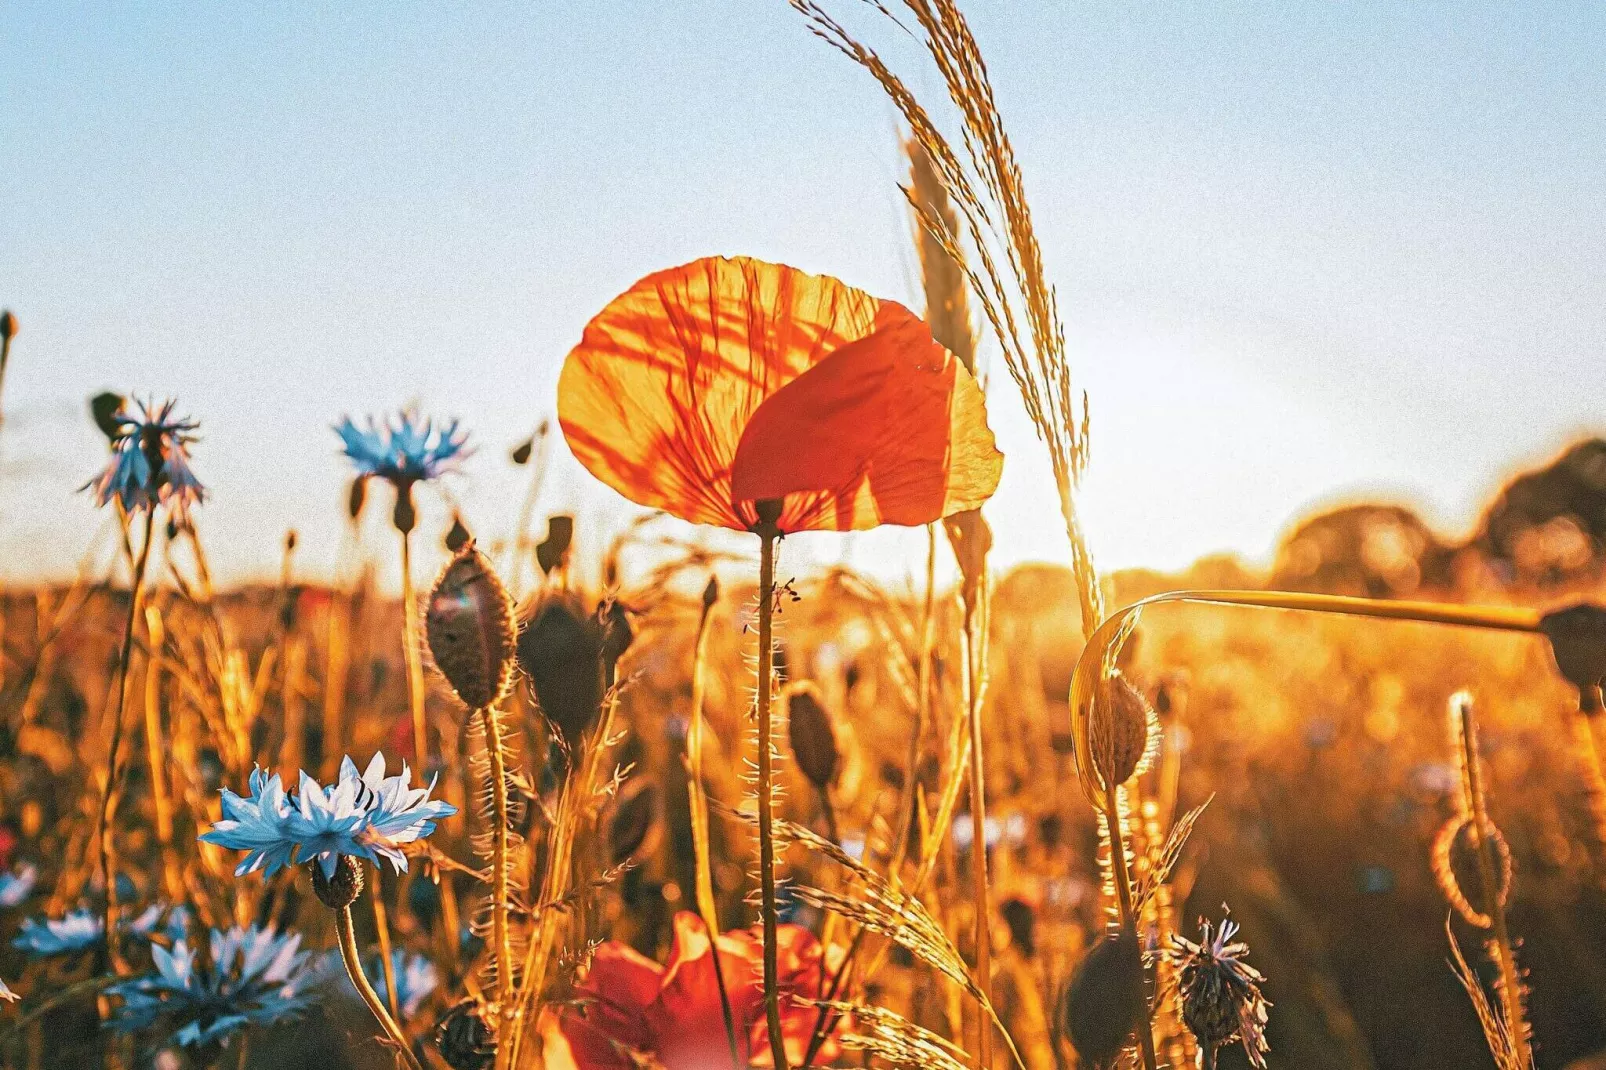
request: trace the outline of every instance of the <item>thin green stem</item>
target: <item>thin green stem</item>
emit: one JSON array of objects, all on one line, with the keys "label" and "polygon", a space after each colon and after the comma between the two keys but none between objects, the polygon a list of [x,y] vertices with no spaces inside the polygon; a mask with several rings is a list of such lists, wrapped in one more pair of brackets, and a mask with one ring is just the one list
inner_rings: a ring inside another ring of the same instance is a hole
[{"label": "thin green stem", "polygon": [[133,569],[129,608],[125,623],[118,665],[117,695],[111,728],[105,780],[100,809],[99,863],[106,897],[104,919],[106,944],[113,969],[120,974],[124,972],[117,936],[118,899],[115,881],[115,814],[118,791],[119,767],[134,631],[141,604],[145,577],[152,545],[155,523],[153,511],[145,510],[146,524],[140,552]]},{"label": "thin green stem", "polygon": [[760,503],[760,525],[755,529],[761,540],[758,616],[758,669],[756,710],[758,743],[758,810],[764,990],[767,1029],[775,1070],[788,1070],[780,1012],[778,973],[778,914],[775,872],[775,849],[773,831],[773,759],[771,714],[773,659],[774,566],[775,546],[779,534],[773,516],[766,520],[763,505],[774,505],[777,514],[779,503]]},{"label": "thin green stem", "polygon": [[364,1002],[380,1024],[397,1053],[409,1070],[424,1070],[412,1051],[407,1038],[369,982],[362,968],[349,905],[335,911],[340,952],[347,974]]}]

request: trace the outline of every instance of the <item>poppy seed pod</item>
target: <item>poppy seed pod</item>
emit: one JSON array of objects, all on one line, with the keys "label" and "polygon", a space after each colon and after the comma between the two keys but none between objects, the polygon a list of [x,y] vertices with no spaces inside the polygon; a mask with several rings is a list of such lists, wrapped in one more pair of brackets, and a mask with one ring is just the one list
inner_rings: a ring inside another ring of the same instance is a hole
[{"label": "poppy seed pod", "polygon": [[439,1020],[436,1030],[436,1045],[444,1062],[454,1070],[484,1070],[494,1064],[495,1048],[491,1031],[484,1018],[481,1006],[474,999],[466,999],[451,1007]]},{"label": "poppy seed pod", "polygon": [[1145,977],[1137,935],[1131,926],[1122,926],[1118,931],[1102,936],[1078,966],[1066,990],[1061,1007],[1061,1023],[1080,1060],[1098,1070],[1114,1067],[1134,1035],[1145,1009]]},{"label": "poppy seed pod", "polygon": [[650,782],[643,782],[633,790],[622,793],[615,805],[608,823],[609,845],[612,865],[617,866],[633,860],[640,854],[654,828],[661,805],[660,793],[656,785]]},{"label": "poppy seed pod", "polygon": [[429,595],[425,617],[425,635],[436,666],[461,701],[472,710],[490,706],[503,699],[512,687],[516,630],[512,600],[486,558],[471,542],[445,567]]},{"label": "poppy seed pod", "polygon": [[1581,691],[1581,709],[1588,713],[1598,713],[1601,709],[1599,688],[1606,677],[1606,608],[1588,603],[1579,603],[1543,616],[1540,628],[1550,641],[1552,656],[1561,675]]},{"label": "poppy seed pod", "polygon": [[838,772],[840,755],[834,727],[818,689],[809,681],[788,686],[786,694],[790,744],[798,768],[817,789],[823,791],[833,784]]},{"label": "poppy seed pod", "polygon": [[472,535],[467,528],[459,514],[454,513],[452,525],[444,539],[446,548],[451,552],[456,554],[472,541]]},{"label": "poppy seed pod", "polygon": [[549,575],[565,563],[568,557],[574,531],[574,520],[572,516],[559,514],[548,518],[548,535],[536,548],[537,561],[543,573]]},{"label": "poppy seed pod", "polygon": [[1101,780],[1110,787],[1122,785],[1147,768],[1158,739],[1158,720],[1145,698],[1119,671],[1114,671],[1100,690],[1092,712],[1089,736],[1091,759]]},{"label": "poppy seed pod", "polygon": [[532,455],[534,442],[534,435],[518,444],[511,452],[510,457],[512,463],[518,466],[522,466],[528,463]]},{"label": "poppy seed pod", "polygon": [[603,638],[595,618],[583,614],[569,598],[555,597],[538,606],[519,634],[517,642],[517,658],[543,715],[559,731],[571,749],[577,748],[585,732],[596,722],[604,693],[602,652]]},{"label": "poppy seed pod", "polygon": [[356,859],[348,855],[339,855],[333,877],[325,877],[320,862],[314,861],[309,865],[313,890],[318,899],[329,909],[337,911],[347,908],[357,899],[363,890],[365,879],[362,868]]}]

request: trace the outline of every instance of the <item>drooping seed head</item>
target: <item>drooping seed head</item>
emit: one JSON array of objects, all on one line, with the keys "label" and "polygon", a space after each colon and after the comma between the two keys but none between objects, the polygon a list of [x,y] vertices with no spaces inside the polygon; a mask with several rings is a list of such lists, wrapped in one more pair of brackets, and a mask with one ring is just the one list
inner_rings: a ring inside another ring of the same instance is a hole
[{"label": "drooping seed head", "polygon": [[609,845],[612,865],[617,866],[638,858],[655,827],[661,806],[661,794],[656,784],[644,781],[622,793],[616,803],[608,822]]},{"label": "drooping seed head", "polygon": [[1115,1065],[1132,1039],[1145,1011],[1145,983],[1141,952],[1136,934],[1132,926],[1122,926],[1118,931],[1102,936],[1078,966],[1063,997],[1060,1010],[1061,1023],[1080,1060],[1097,1070],[1107,1070]]},{"label": "drooping seed head", "polygon": [[1089,740],[1090,758],[1102,782],[1112,788],[1123,784],[1148,768],[1158,744],[1158,719],[1144,696],[1118,670],[1112,672],[1094,700],[1090,721]]},{"label": "drooping seed head", "polygon": [[557,595],[538,605],[518,635],[517,660],[545,717],[561,734],[572,750],[578,747],[585,732],[597,721],[604,693],[603,637],[594,617],[584,613],[572,599]]},{"label": "drooping seed head", "polygon": [[493,1065],[496,1057],[493,1034],[481,1005],[473,999],[466,999],[451,1007],[438,1021],[435,1036],[436,1046],[444,1062],[453,1070],[485,1070]]},{"label": "drooping seed head", "polygon": [[338,911],[350,906],[362,892],[365,879],[362,867],[356,859],[348,855],[339,855],[333,876],[326,878],[323,873],[322,865],[316,860],[309,864],[313,890],[318,899],[329,909]]},{"label": "drooping seed head", "polygon": [[798,768],[815,787],[823,791],[835,782],[839,766],[840,754],[832,718],[825,708],[822,695],[812,682],[804,681],[788,686],[786,690],[790,745]]},{"label": "drooping seed head", "polygon": [[425,617],[425,633],[434,662],[460,700],[472,710],[491,706],[506,696],[513,683],[517,631],[512,600],[485,556],[470,542],[446,565],[429,596]]}]

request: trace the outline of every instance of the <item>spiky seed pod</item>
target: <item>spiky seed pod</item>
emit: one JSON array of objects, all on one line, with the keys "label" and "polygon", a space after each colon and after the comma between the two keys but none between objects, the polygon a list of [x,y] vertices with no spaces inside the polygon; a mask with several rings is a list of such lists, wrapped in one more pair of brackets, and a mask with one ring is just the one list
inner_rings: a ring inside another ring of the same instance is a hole
[{"label": "spiky seed pod", "polygon": [[454,512],[453,517],[453,523],[444,540],[446,548],[451,552],[456,554],[472,541],[472,535],[464,523],[460,515]]},{"label": "spiky seed pod", "polygon": [[608,830],[611,864],[617,866],[637,858],[656,826],[657,817],[661,808],[661,794],[656,784],[644,780],[633,790],[627,790],[617,801],[608,822]]},{"label": "spiky seed pod", "polygon": [[568,598],[556,596],[538,605],[517,639],[517,660],[546,719],[557,728],[571,749],[577,748],[584,734],[597,721],[604,693],[601,628]]},{"label": "spiky seed pod", "polygon": [[364,886],[365,879],[362,867],[356,859],[347,855],[339,855],[333,877],[325,878],[321,863],[314,861],[309,865],[314,893],[325,906],[336,911],[349,907],[360,895]]},{"label": "spiky seed pod", "polygon": [[438,1021],[435,1037],[437,1048],[446,1064],[453,1070],[485,1070],[495,1062],[495,1050],[491,1029],[485,1020],[483,1009],[474,999],[465,999],[448,1010]]},{"label": "spiky seed pod", "polygon": [[[1471,816],[1465,815],[1447,820],[1436,836],[1432,853],[1432,862],[1435,879],[1449,903],[1468,924],[1481,929],[1491,929],[1493,907],[1484,901],[1479,870],[1478,853]],[[1498,829],[1490,825],[1488,832],[1495,853],[1498,907],[1503,908],[1509,899],[1513,873],[1512,857],[1508,844]]]},{"label": "spiky seed pod", "polygon": [[548,575],[565,563],[568,557],[574,531],[574,517],[558,513],[548,519],[548,536],[536,547],[537,561],[543,573]]},{"label": "spiky seed pod", "polygon": [[1130,1042],[1145,1011],[1145,981],[1141,952],[1135,931],[1129,924],[1101,937],[1077,968],[1065,992],[1060,1009],[1061,1023],[1080,1060],[1097,1070],[1107,1070],[1115,1065]]},{"label": "spiky seed pod", "polygon": [[787,686],[785,694],[789,725],[789,741],[798,768],[815,787],[823,791],[834,783],[838,772],[840,754],[832,718],[826,710],[820,693],[813,683],[805,681]]},{"label": "spiky seed pod", "polygon": [[1600,686],[1606,679],[1606,608],[1588,603],[1578,603],[1542,617],[1540,627],[1550,642],[1552,655],[1561,675],[1580,690],[1582,711],[1592,714],[1601,712]]},{"label": "spiky seed pod", "polygon": [[348,493],[347,508],[349,518],[354,522],[360,518],[366,502],[367,484],[367,478],[359,476],[352,480]]},{"label": "spiky seed pod", "polygon": [[1215,1050],[1240,1039],[1251,1064],[1259,1070],[1265,1070],[1264,1054],[1270,1049],[1263,1036],[1270,1005],[1263,997],[1259,987],[1265,980],[1262,974],[1242,960],[1249,950],[1246,943],[1233,941],[1239,926],[1225,918],[1213,935],[1211,922],[1201,921],[1201,942],[1195,943],[1173,933],[1167,954],[1178,968],[1177,984],[1183,1022],[1201,1047],[1201,1065],[1213,1066]]},{"label": "spiky seed pod", "polygon": [[512,600],[487,559],[471,542],[445,567],[429,595],[425,619],[426,638],[436,666],[462,702],[471,709],[486,708],[505,698],[513,683],[517,631]]},{"label": "spiky seed pod", "polygon": [[1111,673],[1094,704],[1090,723],[1089,744],[1092,762],[1101,780],[1110,787],[1122,785],[1148,767],[1158,743],[1158,719],[1144,696],[1118,670]]}]

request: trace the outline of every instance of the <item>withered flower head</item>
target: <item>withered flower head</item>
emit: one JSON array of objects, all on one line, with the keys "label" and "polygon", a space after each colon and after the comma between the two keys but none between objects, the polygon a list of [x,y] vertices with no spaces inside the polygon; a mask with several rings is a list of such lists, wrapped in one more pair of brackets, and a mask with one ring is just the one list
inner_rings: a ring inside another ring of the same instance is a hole
[{"label": "withered flower head", "polygon": [[491,706],[505,697],[512,685],[517,631],[512,600],[488,561],[471,542],[445,567],[429,596],[425,618],[425,634],[436,665],[461,701],[472,710]]},{"label": "withered flower head", "polygon": [[812,682],[804,681],[789,685],[786,690],[790,743],[798,768],[815,787],[823,791],[834,783],[838,773],[840,756],[834,725],[817,688]]},{"label": "withered flower head", "polygon": [[1234,1041],[1241,1041],[1250,1063],[1259,1070],[1266,1068],[1265,1053],[1270,1050],[1264,1036],[1270,1005],[1259,991],[1265,977],[1242,960],[1249,950],[1247,944],[1234,941],[1239,926],[1229,918],[1222,921],[1213,936],[1211,922],[1202,919],[1199,944],[1173,933],[1168,953],[1178,968],[1178,991],[1183,1021],[1202,1049],[1211,1053],[1212,1060],[1201,1065],[1212,1065],[1215,1050]]},{"label": "withered flower head", "polygon": [[474,999],[465,999],[448,1010],[438,1022],[435,1037],[437,1048],[446,1064],[454,1070],[485,1070],[495,1062],[495,1047],[491,1030],[485,1020],[481,1006]]}]

